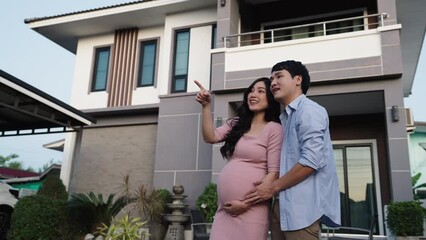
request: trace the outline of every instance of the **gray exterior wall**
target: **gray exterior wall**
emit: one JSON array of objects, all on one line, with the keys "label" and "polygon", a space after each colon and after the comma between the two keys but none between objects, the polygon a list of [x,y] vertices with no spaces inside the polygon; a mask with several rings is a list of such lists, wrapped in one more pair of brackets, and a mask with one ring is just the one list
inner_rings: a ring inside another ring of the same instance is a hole
[{"label": "gray exterior wall", "polygon": [[211,180],[211,169],[212,165],[211,160],[212,150],[209,144],[204,143],[201,131],[200,106],[195,100],[195,94],[179,94],[177,95],[161,97],[160,102],[155,162],[154,177],[154,185],[158,188],[165,188],[170,190],[175,185],[182,185],[186,188],[184,194],[188,196],[185,200],[187,204],[193,206],[196,200],[205,187]]}]

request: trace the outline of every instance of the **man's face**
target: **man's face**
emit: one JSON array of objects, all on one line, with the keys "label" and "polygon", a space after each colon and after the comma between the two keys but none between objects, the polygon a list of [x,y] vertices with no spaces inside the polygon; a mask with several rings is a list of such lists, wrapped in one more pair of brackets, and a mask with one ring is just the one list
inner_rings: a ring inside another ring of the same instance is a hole
[{"label": "man's face", "polygon": [[276,71],[272,72],[270,79],[271,80],[271,84],[270,88],[275,100],[286,106],[292,101],[299,96],[302,92],[300,87],[302,80],[301,76],[298,75],[292,78],[291,75],[287,70]]}]

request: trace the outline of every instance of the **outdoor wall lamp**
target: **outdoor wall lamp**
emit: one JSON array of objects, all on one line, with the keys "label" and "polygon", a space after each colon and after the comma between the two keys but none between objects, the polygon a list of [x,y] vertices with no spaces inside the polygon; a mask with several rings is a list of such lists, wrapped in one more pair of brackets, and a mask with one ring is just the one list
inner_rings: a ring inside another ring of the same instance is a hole
[{"label": "outdoor wall lamp", "polygon": [[226,5],[226,0],[220,0],[220,6],[223,7]]},{"label": "outdoor wall lamp", "polygon": [[392,105],[391,112],[391,118],[393,122],[398,122],[399,120],[399,110],[398,106],[394,105],[393,107]]},{"label": "outdoor wall lamp", "polygon": [[216,117],[216,128],[222,126],[223,125],[223,121],[222,117],[218,117],[217,119]]}]

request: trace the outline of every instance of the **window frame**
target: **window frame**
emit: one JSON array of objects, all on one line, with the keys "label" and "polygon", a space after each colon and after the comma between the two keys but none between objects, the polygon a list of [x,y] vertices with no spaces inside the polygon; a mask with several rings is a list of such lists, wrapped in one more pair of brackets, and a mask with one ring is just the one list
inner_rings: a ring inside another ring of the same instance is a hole
[{"label": "window frame", "polygon": [[212,38],[211,49],[215,49],[217,46],[217,40],[216,42],[217,34],[217,24],[212,24],[212,34],[211,32]]},{"label": "window frame", "polygon": [[[188,72],[189,68],[190,42],[190,37],[191,33],[190,32],[190,28],[187,28],[183,29],[175,30],[174,35],[174,44],[173,55],[172,76],[171,81],[172,79],[171,89],[171,93],[182,93],[187,92]],[[178,43],[177,45],[178,36],[180,33],[184,33],[187,32],[189,36],[188,47],[188,56],[186,60],[186,65],[187,69],[186,74],[184,74],[176,75],[176,71],[177,55],[176,56],[177,51]],[[184,78],[184,89],[182,90],[176,90],[176,80],[181,78]]]},{"label": "window frame", "polygon": [[[101,47],[96,47],[94,50],[94,58],[91,83],[90,90],[90,92],[99,92],[106,91],[108,87],[109,77],[110,73],[111,53],[112,46],[103,46]],[[108,50],[108,60],[106,68],[105,86],[102,88],[96,89],[98,73],[99,59],[99,55],[102,51],[106,51],[104,50]]]},{"label": "window frame", "polygon": [[[139,48],[140,46],[139,53],[139,57],[137,77],[137,82],[136,86],[139,88],[140,87],[146,87],[155,86],[157,76],[158,56],[158,39],[151,39],[149,40],[143,40],[139,42]],[[142,83],[143,69],[144,54],[145,48],[143,47],[153,43],[155,44],[154,64],[153,68],[152,81],[150,84],[144,84]]]}]

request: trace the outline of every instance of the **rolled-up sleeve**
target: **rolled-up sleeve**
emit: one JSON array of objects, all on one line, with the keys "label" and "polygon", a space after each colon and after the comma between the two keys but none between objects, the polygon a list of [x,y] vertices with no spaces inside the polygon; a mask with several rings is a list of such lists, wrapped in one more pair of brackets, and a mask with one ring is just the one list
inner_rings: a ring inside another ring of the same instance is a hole
[{"label": "rolled-up sleeve", "polygon": [[311,107],[310,108],[308,104],[301,114],[302,117],[300,123],[297,127],[299,128],[299,138],[301,149],[301,155],[299,161],[300,164],[318,170],[326,166],[327,164],[326,160],[323,157],[324,138],[328,124],[328,119],[324,116],[328,116],[327,115],[322,108],[315,107]]}]

